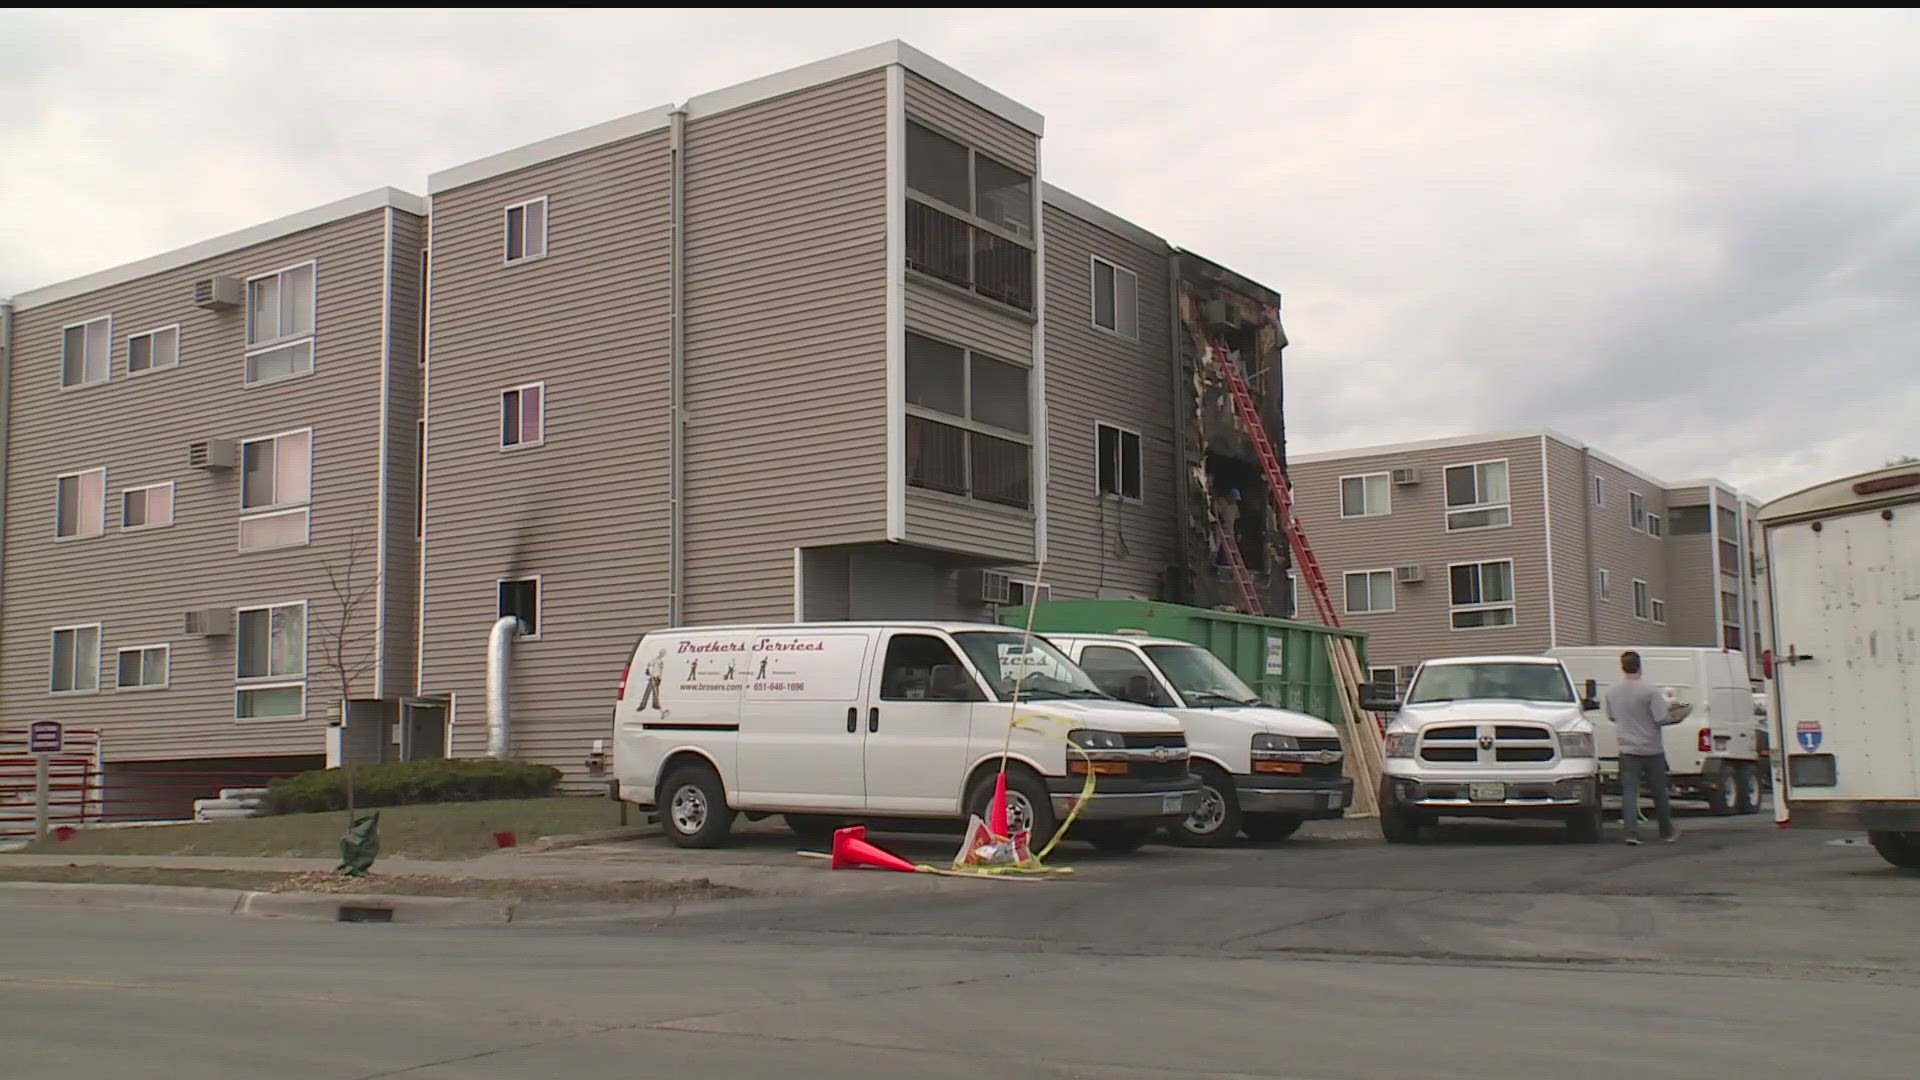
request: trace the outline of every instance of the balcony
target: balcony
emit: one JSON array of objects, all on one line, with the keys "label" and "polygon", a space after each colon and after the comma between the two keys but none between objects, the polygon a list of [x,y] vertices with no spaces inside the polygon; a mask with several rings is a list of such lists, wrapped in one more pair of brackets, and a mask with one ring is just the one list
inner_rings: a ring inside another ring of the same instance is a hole
[{"label": "balcony", "polygon": [[911,486],[1023,509],[1031,506],[1030,446],[980,432],[911,415],[906,417],[907,482]]},{"label": "balcony", "polygon": [[1035,287],[1034,250],[914,199],[906,200],[907,265],[911,269],[1024,311],[1033,311]]}]

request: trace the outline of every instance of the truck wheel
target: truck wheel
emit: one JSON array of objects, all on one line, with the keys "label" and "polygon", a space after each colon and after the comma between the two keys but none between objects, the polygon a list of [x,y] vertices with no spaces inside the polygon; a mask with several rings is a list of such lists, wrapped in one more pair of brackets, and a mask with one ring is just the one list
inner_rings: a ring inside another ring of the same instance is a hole
[{"label": "truck wheel", "polygon": [[1388,786],[1383,782],[1379,790],[1380,826],[1383,838],[1389,843],[1417,843],[1420,837],[1421,825],[1414,810],[1393,804]]},{"label": "truck wheel", "polygon": [[1890,864],[1903,869],[1920,870],[1920,832],[1869,831],[1868,838],[1878,854]]},{"label": "truck wheel", "polygon": [[1734,766],[1735,786],[1735,812],[1742,815],[1751,815],[1758,811],[1761,799],[1759,784],[1759,774],[1757,764],[1753,762],[1739,762]]},{"label": "truck wheel", "polygon": [[708,848],[720,846],[726,841],[735,813],[728,805],[722,782],[711,766],[703,762],[687,762],[673,768],[661,785],[657,794],[656,809],[665,833],[677,846],[689,848]]},{"label": "truck wheel", "polygon": [[1706,800],[1711,813],[1720,816],[1726,816],[1732,814],[1733,794],[1736,776],[1733,763],[1723,763],[1711,782]]},{"label": "truck wheel", "polygon": [[1242,824],[1242,816],[1232,779],[1222,768],[1208,764],[1190,770],[1202,781],[1202,796],[1200,806],[1193,814],[1168,829],[1171,837],[1179,845],[1193,847],[1220,847],[1232,843]]},{"label": "truck wheel", "polygon": [[1589,807],[1583,807],[1570,813],[1566,820],[1567,840],[1577,843],[1598,843],[1602,838],[1604,819],[1604,809],[1596,797],[1595,803]]},{"label": "truck wheel", "polygon": [[[1043,782],[1029,769],[1019,764],[1009,764],[1007,768],[1008,818],[1010,828],[1016,832],[1023,828],[1030,828],[1029,845],[1036,852],[1052,839],[1059,826],[1054,814],[1050,797]],[[977,816],[984,822],[990,821],[990,806],[995,785],[996,770],[987,769],[977,778],[967,800],[967,813]]]},{"label": "truck wheel", "polygon": [[1280,814],[1257,814],[1246,816],[1242,823],[1242,829],[1249,838],[1256,841],[1273,842],[1286,840],[1296,833],[1304,823],[1304,817]]}]

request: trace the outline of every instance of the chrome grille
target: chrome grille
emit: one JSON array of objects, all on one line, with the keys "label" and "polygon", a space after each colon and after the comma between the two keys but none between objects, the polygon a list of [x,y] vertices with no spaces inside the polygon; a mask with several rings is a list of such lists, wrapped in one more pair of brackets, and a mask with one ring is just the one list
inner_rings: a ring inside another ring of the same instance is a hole
[{"label": "chrome grille", "polygon": [[1545,765],[1557,760],[1557,743],[1552,729],[1542,725],[1505,723],[1501,724],[1449,725],[1429,729],[1421,733],[1419,755],[1421,760],[1441,765],[1479,767],[1508,766],[1519,764]]}]

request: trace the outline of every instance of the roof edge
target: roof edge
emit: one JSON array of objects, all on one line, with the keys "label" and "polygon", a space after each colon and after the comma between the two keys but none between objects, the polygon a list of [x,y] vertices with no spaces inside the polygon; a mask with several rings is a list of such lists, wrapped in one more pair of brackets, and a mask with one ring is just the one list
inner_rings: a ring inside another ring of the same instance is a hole
[{"label": "roof edge", "polygon": [[424,218],[427,212],[425,198],[391,187],[383,187],[119,266],[18,294],[10,299],[17,313],[203,261],[373,211],[390,207]]},{"label": "roof edge", "polygon": [[1669,491],[1692,486],[1716,487],[1739,498],[1739,491],[1725,482],[1711,479],[1675,483],[1667,482],[1577,439],[1550,428],[1534,428],[1521,430],[1446,437],[1400,443],[1356,447],[1347,449],[1288,454],[1288,462],[1315,463],[1420,451],[1472,446],[1488,443],[1545,438],[1588,455],[1662,491]]},{"label": "roof edge", "polygon": [[1166,255],[1174,249],[1170,243],[1152,232],[1050,183],[1043,183],[1043,202],[1090,224],[1131,241],[1160,255]]},{"label": "roof edge", "polygon": [[430,174],[427,189],[430,196],[599,147],[667,128],[676,106],[667,104],[541,140]]}]

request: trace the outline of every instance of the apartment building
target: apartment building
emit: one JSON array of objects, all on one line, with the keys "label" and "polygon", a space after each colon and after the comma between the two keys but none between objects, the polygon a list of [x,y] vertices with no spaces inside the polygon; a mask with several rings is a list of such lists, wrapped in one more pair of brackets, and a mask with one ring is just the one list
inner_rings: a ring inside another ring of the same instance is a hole
[{"label": "apartment building", "polygon": [[99,734],[109,783],[126,784],[189,760],[231,772],[228,786],[242,786],[246,769],[277,771],[324,759],[324,718],[340,703],[343,669],[350,696],[375,701],[412,689],[415,582],[413,455],[425,207],[419,197],[384,188],[142,261],[16,296],[4,308],[4,551],[0,619],[0,725],[47,718]]},{"label": "apartment building", "polygon": [[1425,658],[1472,652],[1538,653],[1556,645],[1684,645],[1741,649],[1758,678],[1761,631],[1751,515],[1756,504],[1721,481],[1707,480],[1672,485],[1564,435],[1545,430],[1297,454],[1288,463],[1300,514],[1345,626],[1367,632],[1377,680],[1402,679]]},{"label": "apartment building", "polygon": [[[326,749],[319,627],[326,570],[367,506],[380,522],[376,679],[352,685],[351,758],[482,753],[495,743],[584,779],[627,656],[641,633],[670,624],[789,619],[991,618],[996,607],[1046,596],[1135,596],[1221,604],[1236,592],[1218,564],[1217,495],[1243,488],[1235,540],[1261,591],[1284,593],[1287,545],[1268,512],[1254,451],[1218,374],[1232,362],[1283,455],[1280,294],[1044,181],[1041,115],[909,46],[893,41],[473,161],[428,177],[428,198],[306,215],[123,271],[17,298],[18,371],[55,363],[66,326],[116,307],[109,287],[159,290],[229,275],[252,297],[256,245],[291,267],[330,229],[370,247],[319,256],[313,323],[311,372],[282,388],[193,386],[189,409],[154,429],[180,443],[234,440],[236,470],[197,469],[178,481],[180,526],[215,529],[210,509],[234,471],[278,477],[253,433],[305,432],[314,480],[303,504],[312,534],[295,550],[229,552],[186,580],[120,591],[114,605],[35,592],[16,535],[49,508],[18,490],[105,463],[117,490],[123,464],[54,448],[74,421],[159,438],[133,398],[60,414],[15,394],[7,473],[18,509],[8,515],[0,725],[56,701],[65,716],[107,726],[113,756],[134,731],[141,756],[319,756]],[[74,643],[48,645],[53,628],[100,625],[102,648],[166,644],[174,675],[153,709],[109,691],[91,708],[48,688]],[[213,381],[254,312],[215,314],[190,306],[181,319],[182,373]],[[274,721],[258,715],[253,642],[263,624],[273,633]],[[102,576],[144,574],[139,557],[97,545]],[[220,611],[239,619],[224,637],[183,628],[220,625]],[[304,640],[281,608],[304,603]],[[380,346],[343,355],[348,335]],[[156,463],[185,452],[155,445]]]}]

